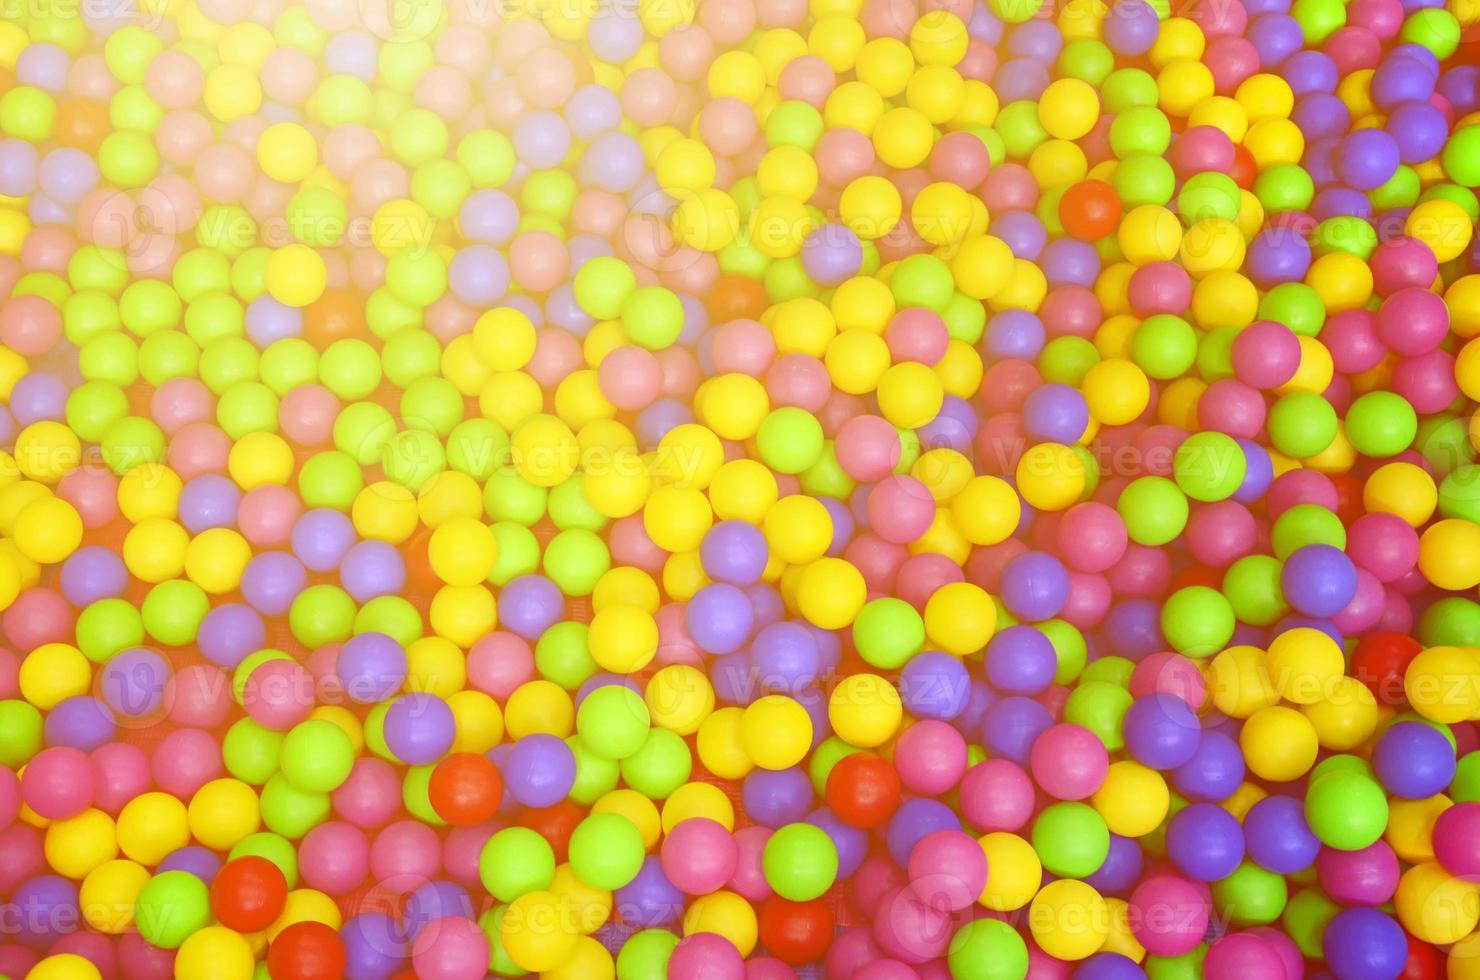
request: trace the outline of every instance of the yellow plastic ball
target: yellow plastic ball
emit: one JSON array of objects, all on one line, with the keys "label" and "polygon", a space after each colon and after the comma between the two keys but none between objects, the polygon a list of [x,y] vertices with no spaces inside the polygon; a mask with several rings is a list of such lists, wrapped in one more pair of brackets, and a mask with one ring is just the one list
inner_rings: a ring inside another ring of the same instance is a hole
[{"label": "yellow plastic ball", "polygon": [[996,631],[997,617],[996,607],[990,596],[977,585],[967,582],[953,582],[938,588],[927,601],[924,613],[924,623],[927,635],[933,646],[963,658],[981,651]]},{"label": "yellow plastic ball", "polygon": [[210,977],[214,980],[252,980],[256,966],[252,945],[240,934],[224,926],[214,925],[201,929],[187,937],[177,951],[174,966],[175,975],[183,980]]},{"label": "yellow plastic ball", "polygon": [[428,620],[433,632],[465,649],[469,648],[481,637],[493,631],[497,624],[496,599],[488,588],[480,584],[469,586],[444,586],[435,593],[428,609]]},{"label": "yellow plastic ball", "polygon": [[84,529],[82,520],[76,509],[68,502],[56,497],[47,496],[33,501],[22,508],[18,515],[13,537],[16,546],[25,557],[41,565],[57,564],[72,554],[81,545]]},{"label": "yellow plastic ball", "polygon": [[90,808],[75,816],[64,820],[53,821],[46,827],[43,849],[47,862],[56,873],[69,879],[82,880],[94,869],[117,857],[118,851],[114,820],[102,810]]},{"label": "yellow plastic ball", "polygon": [[1390,513],[1398,516],[1415,528],[1427,523],[1437,507],[1438,497],[1437,488],[1431,476],[1419,466],[1408,462],[1398,461],[1384,464],[1373,471],[1362,488],[1364,509],[1370,512]]},{"label": "yellow plastic ball", "polygon": [[1463,254],[1473,237],[1474,228],[1468,214],[1459,203],[1444,198],[1435,198],[1418,204],[1409,214],[1404,224],[1404,234],[1417,239],[1429,247],[1439,262],[1447,262]]},{"label": "yellow plastic ball", "polygon": [[905,169],[920,165],[928,156],[934,140],[933,129],[929,120],[923,113],[908,107],[888,109],[879,119],[872,134],[874,148],[880,160],[889,166],[898,169]]},{"label": "yellow plastic ball", "polygon": [[1455,943],[1472,934],[1480,922],[1480,889],[1475,884],[1451,875],[1434,861],[1410,867],[1400,878],[1394,901],[1399,921],[1410,934],[1423,941],[1440,945]]},{"label": "yellow plastic ball", "polygon": [[871,673],[860,673],[845,678],[835,687],[829,699],[828,714],[834,733],[849,744],[861,748],[874,748],[887,742],[898,730],[903,717],[902,703],[897,689],[887,679]]},{"label": "yellow plastic ball", "polygon": [[1021,501],[1016,492],[1006,481],[994,476],[980,476],[972,478],[952,500],[951,511],[956,527],[970,543],[980,546],[988,546],[1000,543],[1012,535],[1021,520]]},{"label": "yellow plastic ball", "polygon": [[1100,108],[1098,95],[1094,87],[1081,79],[1069,77],[1052,81],[1040,95],[1037,107],[1039,121],[1051,136],[1064,140],[1076,140],[1089,133],[1098,119]]},{"label": "yellow plastic ball", "polygon": [[1345,659],[1341,647],[1324,632],[1313,628],[1300,627],[1282,632],[1271,641],[1265,657],[1265,669],[1275,689],[1284,699],[1303,705],[1313,704],[1327,698],[1335,681],[1344,675]]},{"label": "yellow plastic ball", "polygon": [[1133,760],[1121,760],[1110,764],[1104,781],[1091,797],[1091,805],[1101,816],[1112,833],[1131,838],[1144,837],[1163,822],[1170,806],[1170,794],[1164,778],[1160,773]]},{"label": "yellow plastic ball", "polygon": [[1367,686],[1354,677],[1343,676],[1333,680],[1327,695],[1323,700],[1304,706],[1301,712],[1310,720],[1322,747],[1334,752],[1350,752],[1360,747],[1376,732],[1381,716],[1375,697]]},{"label": "yellow plastic ball", "polygon": [[49,955],[39,961],[25,975],[26,980],[101,980],[102,976],[97,967],[80,955],[69,953]]},{"label": "yellow plastic ball", "polygon": [[567,962],[575,948],[578,934],[560,913],[560,898],[549,891],[533,891],[520,896],[507,906],[501,924],[500,937],[504,951],[515,964],[526,971],[540,972],[553,970]]},{"label": "yellow plastic ball", "polygon": [[683,934],[710,933],[723,936],[744,956],[749,956],[756,946],[758,935],[757,913],[748,900],[731,891],[721,890],[693,899],[683,917]]},{"label": "yellow plastic ball", "polygon": [[813,727],[806,709],[794,699],[783,695],[773,694],[758,698],[744,709],[740,725],[741,746],[753,763],[761,769],[778,770],[790,768],[804,759],[812,745]]},{"label": "yellow plastic ball", "polygon": [[1032,901],[1028,918],[1030,931],[1037,945],[1046,953],[1058,959],[1072,962],[1085,959],[1100,949],[1109,933],[1109,918],[1104,898],[1092,887],[1084,882],[1070,879],[1060,879],[1045,885]]},{"label": "yellow plastic ball", "polygon": [[903,204],[898,190],[884,177],[866,175],[854,179],[845,187],[839,201],[839,215],[844,225],[863,240],[873,240],[884,237],[898,225],[903,213]]},{"label": "yellow plastic ball", "polygon": [[351,508],[351,518],[357,532],[363,538],[398,544],[410,537],[417,527],[418,510],[415,498],[410,490],[400,484],[389,481],[380,481],[367,486],[357,494]]},{"label": "yellow plastic ball", "polygon": [[532,734],[547,734],[562,738],[568,737],[574,729],[575,708],[569,693],[547,680],[540,679],[527,682],[519,686],[507,700],[504,709],[504,718],[508,733],[514,741]]},{"label": "yellow plastic ball", "polygon": [[772,554],[782,561],[794,565],[809,564],[822,557],[831,543],[834,534],[831,519],[825,507],[816,499],[802,495],[792,495],[776,501],[766,513],[763,524],[763,531]]},{"label": "yellow plastic ball", "polygon": [[272,179],[284,183],[298,183],[311,174],[318,162],[318,150],[316,141],[310,132],[302,126],[295,123],[277,123],[267,127],[259,137],[256,150],[257,160],[264,173]]},{"label": "yellow plastic ball", "polygon": [[658,670],[648,681],[643,692],[653,726],[668,729],[685,736],[697,733],[715,708],[715,694],[711,683],[702,671],[686,664],[672,664]]},{"label": "yellow plastic ball", "polygon": [[243,839],[258,830],[260,825],[260,803],[256,792],[249,785],[234,778],[220,778],[207,783],[195,792],[187,808],[187,817],[191,833],[199,842],[215,850],[227,851]]},{"label": "yellow plastic ball", "polygon": [[733,804],[720,788],[710,783],[688,782],[674,791],[663,804],[661,811],[663,833],[668,834],[679,823],[689,819],[706,818],[714,820],[729,830],[734,830],[735,817]]},{"label": "yellow plastic ball", "polygon": [[18,676],[18,684],[21,695],[27,702],[44,711],[49,711],[65,699],[87,693],[92,681],[91,665],[81,651],[69,644],[54,642],[45,644],[33,650],[22,659]]},{"label": "yellow plastic ball", "polygon": [[195,537],[187,547],[185,557],[185,571],[190,580],[207,592],[216,595],[229,593],[238,587],[245,569],[252,556],[251,546],[240,533],[230,528],[210,528]]},{"label": "yellow plastic ball", "polygon": [[140,864],[130,860],[115,859],[99,865],[88,873],[81,883],[79,894],[79,909],[88,926],[98,932],[110,935],[118,935],[127,931],[133,921],[134,906],[139,892],[150,879],[150,872]]},{"label": "yellow plastic ball", "polygon": [[117,838],[120,849],[126,857],[142,865],[155,866],[173,851],[189,843],[190,835],[186,806],[178,799],[164,792],[148,792],[136,797],[124,806],[117,818]]},{"label": "yellow plastic ball", "polygon": [[174,519],[178,512],[178,498],[184,483],[174,470],[157,463],[145,462],[134,468],[120,478],[118,483],[117,500],[121,512],[131,522],[136,524],[150,518]]},{"label": "yellow plastic ball", "polygon": [[978,842],[991,869],[985,886],[977,901],[987,909],[1000,912],[1014,911],[1027,905],[1038,892],[1042,879],[1042,867],[1040,859],[1029,842],[1016,834],[1004,832],[993,832],[982,836]]},{"label": "yellow plastic ball", "polygon": [[838,558],[824,557],[807,565],[801,574],[796,597],[797,607],[806,620],[821,629],[838,630],[850,625],[867,600],[867,586],[861,572],[849,562]]},{"label": "yellow plastic ball", "polygon": [[266,283],[269,294],[283,305],[297,308],[306,307],[322,296],[327,285],[327,269],[323,258],[313,249],[305,245],[293,243],[274,250],[268,260],[266,271]]},{"label": "yellow plastic ball", "polygon": [[700,761],[707,770],[720,778],[733,780],[742,778],[755,766],[744,750],[740,740],[740,728],[743,717],[743,709],[736,707],[723,707],[708,716],[699,727],[696,740],[696,750]]},{"label": "yellow plastic ball", "polygon": [[1085,490],[1087,476],[1084,461],[1072,448],[1058,443],[1039,443],[1023,453],[1016,468],[1016,482],[1023,500],[1039,510],[1058,511],[1066,509],[1078,500]]},{"label": "yellow plastic ball", "polygon": [[588,634],[588,645],[593,659],[602,669],[624,674],[634,673],[649,664],[656,653],[658,644],[658,629],[652,615],[642,609],[631,606],[615,605],[597,612],[591,619]]},{"label": "yellow plastic ball", "polygon": [[248,434],[236,442],[228,455],[228,475],[245,491],[264,485],[287,485],[294,470],[294,458],[292,448],[285,439],[275,433],[261,431]]},{"label": "yellow plastic ball", "polygon": [[1429,720],[1443,724],[1455,724],[1475,717],[1480,710],[1480,655],[1472,647],[1434,646],[1420,652],[1408,665],[1403,678],[1405,695],[1412,708]]},{"label": "yellow plastic ball", "polygon": [[880,412],[890,422],[900,428],[920,428],[938,415],[944,399],[944,387],[939,377],[928,366],[916,361],[903,361],[888,368],[880,379],[877,391]]},{"label": "yellow plastic ball", "polygon": [[480,691],[461,690],[446,696],[447,704],[453,715],[456,732],[451,752],[467,752],[484,753],[502,742],[504,727],[503,714],[497,702],[490,696]]},{"label": "yellow plastic ball", "polygon": [[1426,578],[1441,589],[1456,591],[1471,589],[1480,584],[1480,543],[1480,527],[1463,518],[1450,518],[1436,522],[1424,531],[1420,539],[1419,568]]},{"label": "yellow plastic ball", "polygon": [[55,421],[41,420],[28,425],[15,436],[14,459],[23,477],[53,486],[81,463],[81,448],[79,439],[67,426]]},{"label": "yellow plastic ball", "polygon": [[1267,672],[1265,652],[1253,646],[1237,645],[1219,652],[1209,663],[1207,670],[1207,687],[1209,696],[1215,708],[1233,718],[1247,718],[1259,709],[1279,703],[1279,696]]},{"label": "yellow plastic ball", "polygon": [[1259,708],[1245,722],[1240,732],[1239,741],[1250,771],[1261,778],[1274,782],[1288,782],[1305,774],[1315,762],[1319,749],[1317,733],[1311,721],[1295,709],[1280,705]]},{"label": "yellow plastic ball", "polygon": [[428,546],[428,556],[433,572],[446,584],[460,586],[472,586],[484,582],[493,569],[498,557],[498,544],[491,529],[478,520],[470,518],[459,518],[441,524],[431,535]]},{"label": "yellow plastic ball", "polygon": [[536,344],[536,331],[528,317],[516,308],[499,307],[482,314],[473,326],[472,343],[478,358],[491,370],[501,372],[521,370],[533,355]]}]

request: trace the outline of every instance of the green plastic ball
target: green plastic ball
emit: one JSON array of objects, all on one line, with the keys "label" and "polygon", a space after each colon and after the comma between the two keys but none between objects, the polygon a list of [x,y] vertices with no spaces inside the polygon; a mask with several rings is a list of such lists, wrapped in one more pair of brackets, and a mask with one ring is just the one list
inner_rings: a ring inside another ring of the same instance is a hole
[{"label": "green plastic ball", "polygon": [[777,894],[790,901],[803,902],[820,897],[835,881],[838,870],[838,852],[831,839],[822,829],[807,823],[791,823],[776,829],[763,847],[762,866],[766,880]]}]

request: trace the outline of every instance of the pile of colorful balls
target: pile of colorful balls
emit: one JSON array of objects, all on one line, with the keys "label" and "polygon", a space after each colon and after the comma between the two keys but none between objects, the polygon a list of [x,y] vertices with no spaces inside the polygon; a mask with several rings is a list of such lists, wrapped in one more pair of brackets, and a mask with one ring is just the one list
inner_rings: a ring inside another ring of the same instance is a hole
[{"label": "pile of colorful balls", "polygon": [[1480,293],[1480,3],[1457,0],[20,0],[0,20],[0,976],[12,980],[787,980],[1476,980],[1480,977]]}]

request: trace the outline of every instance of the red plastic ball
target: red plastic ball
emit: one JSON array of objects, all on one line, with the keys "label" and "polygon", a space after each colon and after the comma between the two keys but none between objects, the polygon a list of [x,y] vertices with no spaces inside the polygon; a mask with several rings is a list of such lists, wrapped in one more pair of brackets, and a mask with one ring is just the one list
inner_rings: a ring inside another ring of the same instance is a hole
[{"label": "red plastic ball", "polygon": [[517,821],[520,825],[536,831],[551,844],[558,862],[565,862],[570,838],[575,828],[586,815],[585,810],[568,799],[552,806],[526,810],[518,816]]},{"label": "red plastic ball", "polygon": [[1400,705],[1406,700],[1403,678],[1409,664],[1423,648],[1416,639],[1405,634],[1391,631],[1371,633],[1358,643],[1352,657],[1352,674],[1370,689],[1379,703],[1395,706]]},{"label": "red plastic ball", "polygon": [[210,888],[210,900],[213,914],[220,923],[238,932],[250,933],[264,930],[277,919],[285,905],[288,888],[283,872],[272,862],[260,856],[250,855],[227,861],[214,878]]},{"label": "red plastic ball", "polygon": [[501,801],[503,790],[501,774],[493,762],[480,754],[472,753],[454,753],[443,760],[433,769],[428,786],[429,801],[434,811],[449,824],[459,827],[473,826],[493,817]]},{"label": "red plastic ball", "polygon": [[779,896],[772,896],[765,901],[760,910],[758,918],[759,939],[772,956],[794,966],[819,960],[828,950],[834,932],[834,918],[826,903],[819,898],[804,902],[790,901]]},{"label": "red plastic ball", "polygon": [[825,792],[828,805],[843,823],[860,828],[872,828],[888,820],[900,804],[901,780],[894,767],[884,760],[869,753],[856,753],[845,757],[834,765],[828,776]]},{"label": "red plastic ball", "polygon": [[1059,208],[1059,217],[1066,231],[1075,238],[1087,241],[1092,241],[1114,233],[1118,226],[1121,215],[1121,201],[1116,191],[1109,183],[1098,180],[1083,180],[1069,187],[1060,199]]},{"label": "red plastic ball", "polygon": [[343,977],[346,966],[346,952],[344,944],[335,930],[326,924],[314,921],[302,921],[286,927],[270,945],[267,958],[269,973],[273,980],[338,980]]},{"label": "red plastic ball", "polygon": [[1409,934],[1407,936],[1409,949],[1408,956],[1403,970],[1399,975],[1398,980],[1438,980],[1445,974],[1445,957],[1432,945],[1422,941]]}]

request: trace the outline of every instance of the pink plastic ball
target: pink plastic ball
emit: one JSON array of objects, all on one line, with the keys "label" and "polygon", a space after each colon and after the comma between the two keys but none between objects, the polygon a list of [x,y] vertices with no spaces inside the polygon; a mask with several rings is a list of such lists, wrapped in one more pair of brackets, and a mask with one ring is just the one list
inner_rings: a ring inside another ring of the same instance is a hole
[{"label": "pink plastic ball", "polygon": [[375,837],[370,847],[370,872],[379,885],[393,894],[406,894],[436,876],[441,866],[441,847],[436,832],[424,824],[411,820],[402,820],[384,827]]},{"label": "pink plastic ball", "polygon": [[686,894],[703,895],[720,889],[735,875],[740,850],[734,838],[719,822],[706,818],[692,818],[681,822],[663,839],[661,851],[661,867],[669,881]]},{"label": "pink plastic ball", "polygon": [[761,902],[771,894],[772,890],[764,874],[762,860],[765,845],[772,833],[769,828],[756,825],[738,830],[732,835],[737,848],[735,870],[727,885],[728,889],[755,903]]},{"label": "pink plastic ball", "polygon": [[1272,321],[1259,321],[1248,326],[1235,337],[1231,352],[1232,365],[1239,379],[1254,388],[1269,389],[1283,384],[1292,378],[1300,363],[1301,351],[1298,339],[1288,326]]},{"label": "pink plastic ball", "polygon": [[251,718],[263,727],[276,731],[285,731],[307,718],[313,709],[314,677],[303,667],[292,660],[272,660],[261,664],[248,677],[244,688],[243,705]]},{"label": "pink plastic ball", "polygon": [[477,923],[467,918],[449,916],[435,920],[425,925],[417,935],[412,946],[412,963],[417,976],[431,980],[481,980],[487,975],[490,953],[489,940]]},{"label": "pink plastic ball", "polygon": [[928,488],[915,477],[906,475],[890,475],[881,480],[868,495],[868,517],[873,530],[885,540],[900,544],[908,544],[916,540],[929,528],[935,517],[936,509],[935,501]]},{"label": "pink plastic ball", "polygon": [[364,881],[369,869],[369,844],[363,831],[348,822],[330,821],[314,828],[304,837],[299,846],[299,867],[304,883],[333,897],[348,894]]},{"label": "pink plastic ball", "polygon": [[899,736],[895,747],[894,762],[904,786],[918,793],[932,795],[946,792],[958,783],[965,771],[967,762],[967,747],[964,737],[948,723],[934,719],[926,719],[911,726]]},{"label": "pink plastic ball", "polygon": [[31,651],[44,644],[70,641],[75,629],[76,613],[61,593],[53,589],[36,587],[22,592],[0,618],[0,626],[12,645],[19,651]]},{"label": "pink plastic ball", "polygon": [[1124,521],[1115,509],[1104,504],[1091,501],[1075,505],[1062,514],[1057,529],[1058,552],[1072,568],[1086,572],[1104,572],[1114,566],[1124,554],[1129,541]]},{"label": "pink plastic ball", "polygon": [[1316,860],[1316,871],[1321,888],[1334,900],[1344,905],[1377,906],[1389,901],[1397,889],[1400,873],[1398,858],[1390,845],[1384,840],[1378,840],[1367,847],[1356,851],[1340,851],[1324,846]]},{"label": "pink plastic ball", "polygon": [[684,938],[674,948],[668,962],[667,977],[671,980],[744,980],[745,969],[743,957],[731,942],[718,934],[710,933],[694,933]]},{"label": "pink plastic ball", "polygon": [[990,759],[969,768],[961,781],[959,796],[963,815],[971,826],[983,833],[998,832],[1016,832],[1025,826],[1032,815],[1035,801],[1033,784],[1026,772],[1014,762],[1004,759]]},{"label": "pink plastic ball", "polygon": [[1082,800],[1094,793],[1105,780],[1109,764],[1108,753],[1097,735],[1086,728],[1073,724],[1058,724],[1046,730],[1034,741],[1030,754],[1030,766],[1034,780],[1048,795],[1061,800]]},{"label": "pink plastic ball", "polygon": [[911,891],[933,909],[955,912],[971,907],[985,888],[988,870],[985,854],[975,839],[962,831],[938,830],[927,835],[918,842],[910,853],[908,871]]},{"label": "pink plastic ball", "polygon": [[657,359],[651,352],[637,346],[624,346],[610,352],[602,361],[598,371],[598,382],[602,392],[613,405],[624,411],[637,411],[647,406],[656,398],[661,380],[661,372]]},{"label": "pink plastic ball", "polygon": [[1201,944],[1208,922],[1207,895],[1193,883],[1174,875],[1158,874],[1144,880],[1134,889],[1129,900],[1132,928],[1136,937],[1151,954],[1161,956],[1179,956]]},{"label": "pink plastic ball", "polygon": [[39,815],[50,820],[63,820],[78,815],[92,805],[94,790],[94,773],[89,757],[78,749],[60,746],[41,750],[26,766],[20,778],[19,788],[26,804]]},{"label": "pink plastic ball", "polygon": [[1233,933],[1210,945],[1202,972],[1207,980],[1248,980],[1256,977],[1262,980],[1282,980],[1285,976],[1283,961],[1279,953],[1258,937],[1245,933]]},{"label": "pink plastic ball", "polygon": [[947,913],[930,906],[911,890],[905,887],[894,890],[880,900],[876,910],[872,928],[874,939],[885,953],[905,963],[917,965],[945,954],[953,931]]},{"label": "pink plastic ball", "polygon": [[346,780],[330,794],[333,813],[361,829],[374,829],[385,825],[398,812],[401,801],[401,780],[395,768],[383,760],[366,756],[356,760]]},{"label": "pink plastic ball", "polygon": [[1449,873],[1473,882],[1480,882],[1480,802],[1461,802],[1446,810],[1439,816],[1435,824],[1433,838],[1436,858]]},{"label": "pink plastic ball", "polygon": [[151,762],[151,770],[154,782],[161,789],[183,799],[190,799],[204,784],[225,774],[219,742],[208,732],[199,729],[181,728],[171,732],[162,739],[154,751]]},{"label": "pink plastic ball", "polygon": [[182,668],[171,676],[166,687],[165,702],[169,707],[169,720],[178,725],[202,729],[215,729],[225,722],[230,712],[229,680],[220,669],[210,664],[194,664]]},{"label": "pink plastic ball", "polygon": [[1401,355],[1411,357],[1426,353],[1436,348],[1448,335],[1449,313],[1444,300],[1427,289],[1418,287],[1405,287],[1387,297],[1376,313],[1376,331],[1378,336],[1389,349]]},{"label": "pink plastic ball", "polygon": [[1141,698],[1156,694],[1168,694],[1182,700],[1196,711],[1201,709],[1206,695],[1206,682],[1196,663],[1186,656],[1171,652],[1159,652],[1150,655],[1138,663],[1132,673],[1128,688],[1134,697]]},{"label": "pink plastic ball", "polygon": [[527,641],[515,634],[500,631],[488,634],[474,643],[467,654],[467,675],[469,684],[474,688],[500,701],[506,700],[519,686],[535,678],[535,667],[533,653]]},{"label": "pink plastic ball", "polygon": [[875,415],[861,415],[844,423],[838,431],[835,443],[839,467],[853,479],[863,482],[875,482],[888,475],[898,463],[902,451],[898,433],[888,421]]},{"label": "pink plastic ball", "polygon": [[142,749],[130,743],[116,742],[99,747],[89,755],[94,774],[93,806],[115,816],[126,803],[150,789],[152,782],[149,759]]}]

